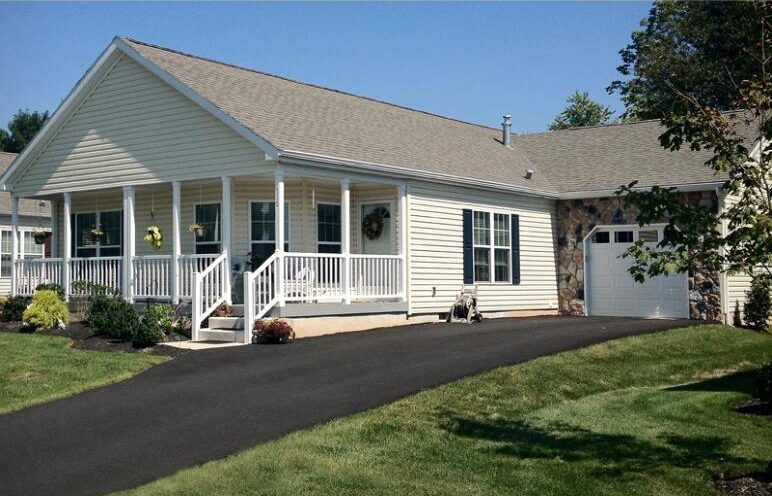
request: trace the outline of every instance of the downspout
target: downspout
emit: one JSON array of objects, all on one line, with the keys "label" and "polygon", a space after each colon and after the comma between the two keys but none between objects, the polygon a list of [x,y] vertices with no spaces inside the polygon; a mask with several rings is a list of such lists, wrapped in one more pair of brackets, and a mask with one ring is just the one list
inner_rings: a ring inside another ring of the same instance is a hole
[{"label": "downspout", "polygon": [[[721,309],[724,324],[729,324],[729,315],[731,310],[728,306],[728,276],[725,264],[723,264],[719,279],[720,283]],[[718,214],[719,216],[723,215],[726,197],[726,195],[722,192],[720,187],[716,187],[715,191],[716,193],[718,204]],[[725,219],[722,219],[720,226],[720,234],[722,238],[725,238],[728,233],[728,227]],[[725,248],[722,246],[720,250],[721,254],[725,253]]]}]

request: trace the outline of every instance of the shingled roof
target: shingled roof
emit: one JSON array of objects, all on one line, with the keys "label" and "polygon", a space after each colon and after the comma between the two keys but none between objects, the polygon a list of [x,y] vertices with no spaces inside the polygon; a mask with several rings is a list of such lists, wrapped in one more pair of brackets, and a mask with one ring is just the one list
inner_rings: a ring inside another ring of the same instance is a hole
[{"label": "shingled roof", "polygon": [[520,149],[504,147],[501,142],[501,130],[491,128],[292,80],[191,55],[125,38],[126,43],[146,58],[211,102],[224,112],[280,150],[399,167],[460,177],[474,178],[549,192],[557,191],[544,174],[535,174],[532,180],[523,179],[524,169],[538,169]]},{"label": "shingled roof", "polygon": [[720,182],[727,178],[726,174],[717,175],[704,164],[713,155],[706,151],[692,151],[687,148],[672,152],[662,147],[659,142],[659,136],[665,131],[658,119],[631,123],[554,131],[513,137],[514,146],[524,151],[534,163],[538,163],[561,193],[574,192],[608,191],[637,180],[639,186],[646,187],[655,185],[668,186]]}]

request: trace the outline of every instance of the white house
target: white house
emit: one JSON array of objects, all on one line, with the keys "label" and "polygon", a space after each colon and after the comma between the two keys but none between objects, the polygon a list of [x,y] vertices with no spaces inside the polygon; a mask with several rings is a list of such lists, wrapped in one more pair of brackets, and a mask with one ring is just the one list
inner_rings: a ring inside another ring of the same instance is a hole
[{"label": "white house", "polygon": [[[638,178],[641,186],[674,185],[696,201],[723,205],[719,190],[723,180],[704,167],[705,155],[694,152],[669,153],[659,147],[657,121],[520,136],[510,134],[508,117],[501,129],[494,129],[222,63],[125,38],[116,38],[99,57],[32,143],[0,179],[12,194],[15,213],[21,198],[51,201],[54,223],[53,258],[34,260],[22,256],[18,234],[12,238],[14,293],[28,294],[42,281],[62,283],[68,296],[82,294],[84,282],[112,286],[130,300],[191,300],[195,339],[249,340],[241,319],[225,322],[209,319],[221,328],[200,328],[208,315],[223,302],[243,302],[246,322],[267,315],[290,317],[304,333],[409,322],[445,313],[463,284],[477,284],[482,311],[494,316],[568,313],[722,319],[746,284],[722,274],[701,273],[654,279],[640,286],[632,283],[618,254],[637,239],[657,242],[660,228],[637,229],[631,215],[612,195],[619,186]],[[142,240],[149,226],[158,226],[165,237],[159,250]]]}]

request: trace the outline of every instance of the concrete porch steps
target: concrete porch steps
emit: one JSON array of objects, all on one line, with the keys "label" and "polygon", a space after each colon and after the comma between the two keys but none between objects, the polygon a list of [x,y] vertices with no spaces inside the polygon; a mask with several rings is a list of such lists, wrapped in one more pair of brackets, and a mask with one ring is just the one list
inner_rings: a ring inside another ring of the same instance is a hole
[{"label": "concrete porch steps", "polygon": [[227,317],[210,317],[208,321],[209,328],[201,328],[199,335],[199,340],[212,341],[235,342],[243,342],[244,332],[244,308],[243,304],[237,304],[231,306],[231,315]]}]

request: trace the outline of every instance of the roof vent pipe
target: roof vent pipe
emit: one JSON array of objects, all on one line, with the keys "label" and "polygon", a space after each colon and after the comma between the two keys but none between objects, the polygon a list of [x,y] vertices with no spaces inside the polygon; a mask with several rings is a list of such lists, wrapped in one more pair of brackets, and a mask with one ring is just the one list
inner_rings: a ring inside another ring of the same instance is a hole
[{"label": "roof vent pipe", "polygon": [[502,138],[502,142],[506,147],[510,147],[511,139],[511,115],[507,114],[503,116],[502,130],[503,132]]}]

